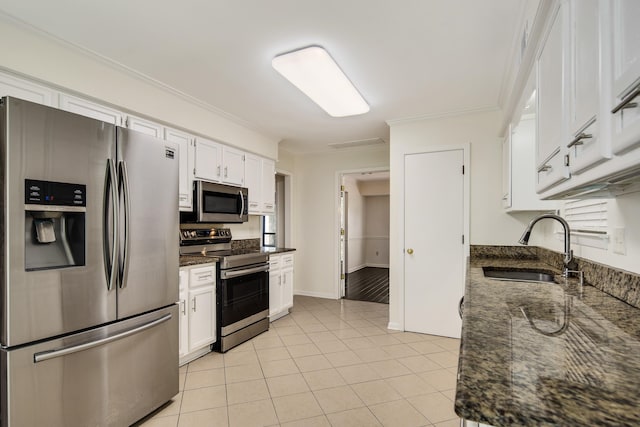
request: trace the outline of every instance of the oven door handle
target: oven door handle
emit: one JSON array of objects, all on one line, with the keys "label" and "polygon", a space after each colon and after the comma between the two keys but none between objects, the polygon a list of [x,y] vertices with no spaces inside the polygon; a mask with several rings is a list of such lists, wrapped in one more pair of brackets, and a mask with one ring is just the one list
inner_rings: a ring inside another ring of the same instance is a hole
[{"label": "oven door handle", "polygon": [[246,269],[236,270],[222,270],[220,274],[221,279],[229,279],[241,276],[249,275],[250,274],[269,271],[269,264],[260,266]]}]

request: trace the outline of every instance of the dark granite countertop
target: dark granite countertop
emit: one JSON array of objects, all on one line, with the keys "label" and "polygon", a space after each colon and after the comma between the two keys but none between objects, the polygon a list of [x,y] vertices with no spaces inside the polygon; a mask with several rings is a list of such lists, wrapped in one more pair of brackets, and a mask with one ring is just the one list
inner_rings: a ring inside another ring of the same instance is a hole
[{"label": "dark granite countertop", "polygon": [[468,267],[455,410],[460,417],[497,426],[517,425],[522,426],[558,425],[569,426],[615,426],[638,425],[640,420],[640,310],[589,285],[580,288],[576,279],[567,280],[558,275],[556,284],[500,281],[484,277],[481,266],[496,266],[558,270],[536,258],[493,258],[486,256],[471,259]]},{"label": "dark granite countertop", "polygon": [[[209,256],[195,255],[180,255],[179,266],[184,267],[210,263],[215,263],[219,261],[219,257],[208,255]],[[277,254],[295,251],[296,249],[292,248],[268,247],[255,248],[263,253]]]}]

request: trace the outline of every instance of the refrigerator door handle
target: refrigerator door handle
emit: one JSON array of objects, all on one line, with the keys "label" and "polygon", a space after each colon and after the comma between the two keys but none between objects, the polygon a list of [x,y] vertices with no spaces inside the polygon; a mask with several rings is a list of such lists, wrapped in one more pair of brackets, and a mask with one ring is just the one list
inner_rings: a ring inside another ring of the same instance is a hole
[{"label": "refrigerator door handle", "polygon": [[[105,184],[103,207],[103,250],[105,271],[105,275],[107,283],[107,288],[109,291],[112,289],[117,278],[117,259],[118,247],[117,243],[118,233],[118,229],[117,188],[115,180],[116,175],[114,162],[108,158],[106,167]],[[112,224],[111,237],[112,247],[110,257],[109,254],[109,241],[110,237],[108,232],[109,210],[108,212],[109,202],[109,196],[111,196],[112,208]]]},{"label": "refrigerator door handle", "polygon": [[171,319],[173,315],[167,314],[160,318],[112,336],[93,341],[78,345],[75,345],[64,348],[36,353],[34,355],[34,363],[40,362],[63,356],[82,351],[107,344],[114,341],[122,339],[154,327]]},{"label": "refrigerator door handle", "polygon": [[122,288],[126,282],[126,278],[128,273],[129,267],[130,239],[129,240],[130,224],[130,199],[129,184],[127,166],[125,161],[119,161],[119,177],[120,175],[123,190],[124,202],[124,240],[122,256],[122,267],[120,271],[120,282],[119,287]]}]

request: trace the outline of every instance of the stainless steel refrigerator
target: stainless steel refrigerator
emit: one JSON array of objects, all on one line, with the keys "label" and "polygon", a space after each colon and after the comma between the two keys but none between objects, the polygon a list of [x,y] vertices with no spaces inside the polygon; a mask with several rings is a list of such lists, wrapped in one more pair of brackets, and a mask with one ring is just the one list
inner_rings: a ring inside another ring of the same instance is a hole
[{"label": "stainless steel refrigerator", "polygon": [[178,248],[178,151],[170,143],[110,124],[14,98],[3,98],[0,107],[0,182],[1,201],[0,328],[0,419],[3,426],[69,426],[128,425],[145,416],[178,394]]}]

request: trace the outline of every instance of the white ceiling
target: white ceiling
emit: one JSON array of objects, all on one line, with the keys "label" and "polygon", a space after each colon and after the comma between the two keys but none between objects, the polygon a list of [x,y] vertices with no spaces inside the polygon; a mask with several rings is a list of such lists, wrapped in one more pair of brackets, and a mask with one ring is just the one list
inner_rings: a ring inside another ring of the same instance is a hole
[{"label": "white ceiling", "polygon": [[[40,30],[117,62],[200,100],[239,119],[259,131],[282,140],[281,147],[296,152],[326,150],[327,144],[374,138],[390,139],[386,121],[500,106],[501,87],[510,59],[517,24],[522,13],[525,0],[300,0],[122,0],[96,1],[60,0],[0,0],[0,10]],[[271,59],[278,54],[310,45],[320,45],[327,49],[372,107],[369,113],[356,117],[331,118],[271,68]]]}]

